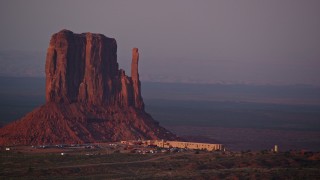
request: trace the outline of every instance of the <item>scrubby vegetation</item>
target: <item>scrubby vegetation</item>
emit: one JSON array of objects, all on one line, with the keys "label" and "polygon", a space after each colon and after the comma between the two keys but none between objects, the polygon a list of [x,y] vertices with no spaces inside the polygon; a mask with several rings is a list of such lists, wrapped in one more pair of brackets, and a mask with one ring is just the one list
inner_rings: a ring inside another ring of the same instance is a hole
[{"label": "scrubby vegetation", "polygon": [[2,151],[0,154],[1,163],[0,170],[0,178],[22,178],[26,179],[43,178],[63,178],[70,179],[79,177],[84,178],[106,178],[111,179],[115,178],[134,179],[164,179],[172,178],[177,179],[210,179],[214,178],[219,179],[245,178],[254,179],[320,179],[320,153],[311,152],[291,151],[279,153],[264,152],[242,152],[238,153],[232,152],[211,152],[201,151],[197,153],[193,152],[151,154],[113,153],[105,154],[96,150],[92,156],[92,150],[89,155],[81,151],[62,156],[57,153],[30,153],[6,152]]}]

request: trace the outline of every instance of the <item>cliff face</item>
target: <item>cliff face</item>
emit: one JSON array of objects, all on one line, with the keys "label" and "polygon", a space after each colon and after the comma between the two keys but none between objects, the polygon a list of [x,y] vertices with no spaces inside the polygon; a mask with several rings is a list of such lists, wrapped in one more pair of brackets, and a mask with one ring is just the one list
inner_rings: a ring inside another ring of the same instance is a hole
[{"label": "cliff face", "polygon": [[10,124],[0,129],[0,145],[42,144],[77,143],[81,143],[103,141],[114,141],[136,139],[166,139],[170,140],[177,139],[175,135],[163,128],[148,114],[144,111],[144,105],[141,93],[141,87],[138,70],[139,53],[137,48],[133,48],[132,54],[131,77],[128,77],[122,69],[119,69],[117,61],[117,45],[115,39],[109,38],[103,35],[90,33],[76,34],[67,30],[62,30],[52,36],[47,53],[45,70],[46,72],[46,104],[38,108],[21,119]]},{"label": "cliff face", "polygon": [[106,37],[100,34],[93,34],[89,33],[77,34],[67,30],[62,30],[52,36],[47,54],[46,63],[46,102],[69,103],[79,102],[96,105],[109,105],[132,106],[142,110],[144,107],[140,89],[140,84],[138,72],[138,60],[139,56],[137,47],[133,49],[132,68],[132,78],[126,76],[124,70],[119,70],[117,60],[117,45],[115,39]]}]

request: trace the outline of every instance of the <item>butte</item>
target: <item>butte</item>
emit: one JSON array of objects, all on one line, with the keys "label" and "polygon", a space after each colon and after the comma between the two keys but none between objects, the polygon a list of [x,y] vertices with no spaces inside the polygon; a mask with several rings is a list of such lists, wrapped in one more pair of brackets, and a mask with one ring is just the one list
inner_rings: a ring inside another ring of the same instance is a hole
[{"label": "butte", "polygon": [[132,53],[131,77],[127,76],[124,70],[120,69],[117,62],[117,44],[115,39],[107,37],[101,34],[86,33],[76,34],[68,30],[63,30],[52,35],[47,53],[45,70],[46,76],[46,103],[26,115],[22,118],[7,125],[0,129],[0,145],[29,145],[52,144],[77,144],[95,142],[146,139],[155,139],[176,140],[177,136],[160,126],[149,114],[145,112],[143,99],[141,95],[141,88],[138,70],[139,53],[137,48],[133,48]]}]

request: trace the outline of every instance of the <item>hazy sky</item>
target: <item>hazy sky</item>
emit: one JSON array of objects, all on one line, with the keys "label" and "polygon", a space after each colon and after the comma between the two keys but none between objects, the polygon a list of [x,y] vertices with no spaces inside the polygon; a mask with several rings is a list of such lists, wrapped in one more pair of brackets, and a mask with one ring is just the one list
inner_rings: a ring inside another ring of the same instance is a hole
[{"label": "hazy sky", "polygon": [[77,33],[88,32],[102,33],[109,37],[116,38],[118,45],[118,54],[120,66],[127,69],[130,64],[131,48],[138,47],[140,52],[140,74],[143,80],[164,81],[211,82],[232,82],[286,84],[294,84],[299,83],[320,85],[320,0],[191,0],[138,0],[92,1],[71,0],[65,1],[3,0],[0,3],[0,50],[46,51],[50,37],[54,33],[65,28]]}]

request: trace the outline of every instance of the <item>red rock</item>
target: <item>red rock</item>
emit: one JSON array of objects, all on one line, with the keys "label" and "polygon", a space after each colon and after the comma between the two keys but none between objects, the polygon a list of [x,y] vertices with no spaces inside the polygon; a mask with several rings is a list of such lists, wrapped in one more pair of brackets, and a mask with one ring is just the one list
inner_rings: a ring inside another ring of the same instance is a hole
[{"label": "red rock", "polygon": [[109,38],[99,34],[93,34],[89,33],[77,34],[67,30],[62,30],[52,36],[47,53],[46,64],[46,104],[36,109],[21,119],[14,122],[0,129],[0,145],[22,145],[84,143],[91,142],[129,140],[136,139],[166,139],[170,140],[177,139],[175,135],[163,128],[148,114],[144,111],[144,105],[141,93],[141,87],[138,70],[139,53],[137,48],[133,48],[133,53],[131,71],[131,77],[126,76],[124,71],[118,68],[117,57],[117,45],[115,39]]},{"label": "red rock", "polygon": [[134,104],[135,107],[140,109],[144,109],[144,105],[143,100],[141,94],[141,84],[139,78],[138,67],[139,57],[138,48],[133,48],[132,53],[132,57],[131,72],[131,76],[133,84],[133,88]]}]

